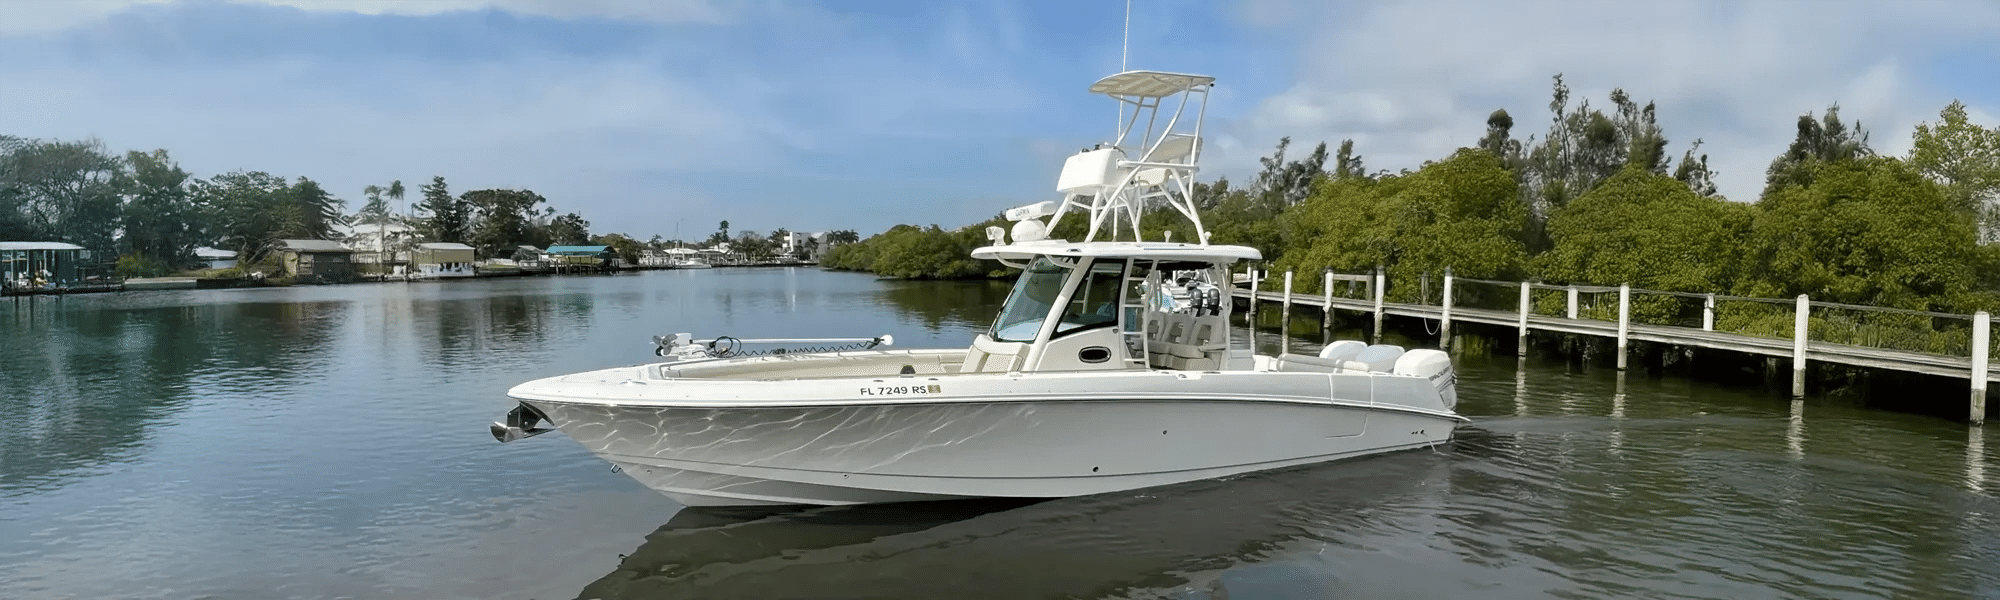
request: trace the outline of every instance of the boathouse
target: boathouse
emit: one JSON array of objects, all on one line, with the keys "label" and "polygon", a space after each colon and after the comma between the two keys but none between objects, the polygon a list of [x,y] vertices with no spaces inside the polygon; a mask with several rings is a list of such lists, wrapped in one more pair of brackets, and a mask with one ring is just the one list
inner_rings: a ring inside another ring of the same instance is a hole
[{"label": "boathouse", "polygon": [[237,252],[209,247],[199,247],[194,250],[195,257],[208,269],[225,269],[235,267],[237,263]]},{"label": "boathouse", "polygon": [[599,245],[589,246],[552,246],[546,251],[555,262],[578,266],[614,268],[618,265],[619,258],[617,253],[609,246]]},{"label": "boathouse", "polygon": [[83,284],[83,279],[79,268],[86,255],[84,249],[76,245],[58,242],[33,242],[12,241],[0,243],[0,289],[12,293],[73,287]]},{"label": "boathouse", "polygon": [[419,276],[430,277],[468,277],[474,274],[475,249],[470,246],[458,243],[442,242],[418,243],[412,251],[412,261]]},{"label": "boathouse", "polygon": [[277,242],[276,250],[280,253],[283,269],[299,283],[346,283],[356,280],[356,271],[352,257],[355,251],[337,242],[322,240],[284,239]]}]

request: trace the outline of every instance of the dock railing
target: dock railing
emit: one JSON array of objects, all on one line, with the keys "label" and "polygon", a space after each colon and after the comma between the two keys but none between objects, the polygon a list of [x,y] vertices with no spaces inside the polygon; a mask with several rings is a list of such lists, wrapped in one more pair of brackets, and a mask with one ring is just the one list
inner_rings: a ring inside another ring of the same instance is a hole
[{"label": "dock railing", "polygon": [[1787,299],[1593,285],[1459,278],[1448,269],[1436,277],[1420,273],[1416,293],[1399,295],[1415,302],[1385,302],[1389,280],[1380,266],[1371,273],[1341,273],[1325,268],[1306,284],[1289,271],[1277,275],[1283,286],[1272,290],[1271,272],[1247,267],[1250,289],[1237,295],[1250,297],[1253,317],[1260,301],[1279,302],[1287,324],[1293,303],[1371,313],[1378,341],[1385,314],[1436,319],[1440,347],[1450,349],[1454,320],[1516,327],[1523,355],[1531,329],[1616,339],[1618,369],[1628,368],[1628,348],[1633,340],[1713,348],[1792,359],[1794,395],[1804,395],[1807,359],[1849,365],[1970,379],[1972,421],[1983,421],[1986,385],[1992,374],[1992,336],[1989,313],[1961,314],[1816,301],[1805,295]]}]

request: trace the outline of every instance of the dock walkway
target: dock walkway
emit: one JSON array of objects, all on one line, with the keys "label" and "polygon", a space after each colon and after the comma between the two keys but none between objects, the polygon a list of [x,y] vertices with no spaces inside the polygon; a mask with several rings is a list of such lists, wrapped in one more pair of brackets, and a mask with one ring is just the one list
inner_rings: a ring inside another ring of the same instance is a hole
[{"label": "dock walkway", "polygon": [[[1380,332],[1383,317],[1394,316],[1437,320],[1440,347],[1449,348],[1452,323],[1465,322],[1516,328],[1521,339],[1520,352],[1525,353],[1529,334],[1538,331],[1604,338],[1617,341],[1617,368],[1627,369],[1627,350],[1632,340],[1793,359],[1793,394],[1804,395],[1804,374],[1807,361],[1966,379],[1970,385],[1970,417],[1975,423],[1984,419],[1986,383],[2000,379],[2000,371],[1989,368],[1990,317],[1986,312],[1964,315],[1815,302],[1803,295],[1793,300],[1750,298],[1640,290],[1628,287],[1568,286],[1455,278],[1447,271],[1438,305],[1384,302],[1382,275],[1326,274],[1322,290],[1332,289],[1336,281],[1357,282],[1372,299],[1292,293],[1292,273],[1285,273],[1283,291],[1264,291],[1265,275],[1254,271],[1250,274],[1251,289],[1235,288],[1233,297],[1250,301],[1253,314],[1260,303],[1277,303],[1289,317],[1291,305],[1311,306],[1331,313],[1338,310],[1374,315],[1376,332]],[[1970,357],[1811,340],[1806,318],[1814,308],[1917,314],[1924,317],[1970,320]],[[1713,330],[1716,300],[1790,304],[1794,315],[1793,340]],[[1705,298],[1702,328],[1633,322],[1629,316],[1633,293]],[[1520,289],[1520,309],[1506,310],[1452,306],[1452,287],[1468,282]],[[1617,292],[1619,321],[1578,317],[1578,293],[1604,293]],[[1537,290],[1566,292],[1567,316],[1538,314],[1533,311],[1532,292]]]}]

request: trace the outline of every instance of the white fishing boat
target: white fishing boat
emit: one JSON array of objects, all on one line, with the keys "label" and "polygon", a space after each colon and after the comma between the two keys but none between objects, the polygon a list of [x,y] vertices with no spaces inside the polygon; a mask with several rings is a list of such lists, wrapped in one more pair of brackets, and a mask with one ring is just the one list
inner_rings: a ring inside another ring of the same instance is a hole
[{"label": "white fishing boat", "polygon": [[[1229,265],[1261,257],[1255,248],[1212,244],[1189,196],[1201,149],[1201,123],[1212,77],[1133,70],[1104,78],[1089,88],[1132,109],[1112,141],[1068,157],[1056,185],[1065,198],[1008,210],[1012,230],[988,228],[991,244],[972,253],[1023,270],[993,325],[964,348],[891,351],[889,336],[835,340],[698,340],[686,333],[656,338],[663,361],[529,381],[508,391],[519,404],[491,430],[503,443],[558,429],[650,488],[689,506],[847,504],[985,497],[1063,497],[1125,490],[1435,445],[1447,441],[1457,423],[1455,375],[1443,352],[1342,341],[1315,355],[1257,355],[1230,344],[1230,304],[1214,282],[1230,281]],[[1148,206],[1165,207],[1191,224],[1193,241],[1142,241],[1138,218]],[[1065,217],[1088,220],[1081,240],[1046,239]]]}]

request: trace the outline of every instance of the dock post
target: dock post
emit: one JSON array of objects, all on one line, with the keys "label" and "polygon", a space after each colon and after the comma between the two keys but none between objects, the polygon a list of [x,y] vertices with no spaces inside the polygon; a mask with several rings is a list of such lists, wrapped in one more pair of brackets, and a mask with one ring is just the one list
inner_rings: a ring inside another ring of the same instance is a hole
[{"label": "dock post", "polygon": [[1620,285],[1619,296],[1619,318],[1617,332],[1617,370],[1622,371],[1627,370],[1628,356],[1630,289],[1629,282]]},{"label": "dock post", "polygon": [[1427,271],[1420,274],[1420,298],[1418,304],[1426,304],[1428,300],[1430,288],[1430,281],[1429,274]]},{"label": "dock post", "polygon": [[1983,424],[1986,411],[1986,392],[1989,366],[1990,314],[1984,311],[1978,311],[1973,316],[1971,363],[1971,388],[1970,421],[1974,424]]},{"label": "dock post", "polygon": [[1440,338],[1440,347],[1449,351],[1451,340],[1451,316],[1453,277],[1452,268],[1446,267],[1443,278],[1441,302]]},{"label": "dock post", "polygon": [[1382,329],[1384,325],[1384,301],[1385,275],[1382,267],[1378,265],[1375,271],[1372,288],[1374,304],[1373,309],[1373,333],[1374,343],[1380,343],[1382,339]]},{"label": "dock post", "polygon": [[1521,284],[1518,344],[1518,356],[1527,356],[1529,328],[1528,322],[1531,306],[1531,296],[1532,284],[1524,280]]},{"label": "dock post", "polygon": [[1330,330],[1332,326],[1332,314],[1333,306],[1331,300],[1333,280],[1333,274],[1330,266],[1323,269],[1323,290],[1322,330]]},{"label": "dock post", "polygon": [[1715,295],[1712,293],[1706,295],[1704,304],[1703,331],[1713,331],[1714,327],[1715,311]]},{"label": "dock post", "polygon": [[1573,320],[1578,318],[1579,293],[1576,287],[1572,284],[1567,290],[1566,306],[1567,318]]},{"label": "dock post", "polygon": [[1797,298],[1795,313],[1795,333],[1792,377],[1793,381],[1792,392],[1794,397],[1801,397],[1805,395],[1806,354],[1809,328],[1808,323],[1810,303],[1807,294],[1800,294]]},{"label": "dock post", "polygon": [[1281,305],[1280,354],[1288,353],[1290,315],[1292,307],[1292,300],[1294,272],[1288,269],[1284,274],[1283,300]]},{"label": "dock post", "polygon": [[1260,286],[1259,270],[1253,265],[1247,268],[1251,291],[1248,310],[1248,316],[1252,319],[1250,325],[1254,331],[1255,326],[1255,318],[1259,301],[1258,295]]}]

